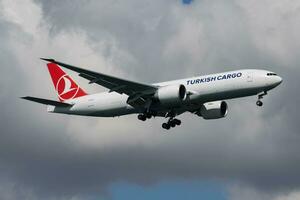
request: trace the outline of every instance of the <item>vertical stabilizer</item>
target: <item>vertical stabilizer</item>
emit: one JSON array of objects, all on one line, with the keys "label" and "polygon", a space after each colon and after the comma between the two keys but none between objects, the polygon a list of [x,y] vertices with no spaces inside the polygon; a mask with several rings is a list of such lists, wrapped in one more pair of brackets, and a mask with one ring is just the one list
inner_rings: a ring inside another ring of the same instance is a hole
[{"label": "vertical stabilizer", "polygon": [[75,83],[73,79],[60,68],[57,64],[53,63],[48,63],[47,65],[53,83],[59,99],[62,102],[73,99],[83,96],[87,95],[87,93]]}]

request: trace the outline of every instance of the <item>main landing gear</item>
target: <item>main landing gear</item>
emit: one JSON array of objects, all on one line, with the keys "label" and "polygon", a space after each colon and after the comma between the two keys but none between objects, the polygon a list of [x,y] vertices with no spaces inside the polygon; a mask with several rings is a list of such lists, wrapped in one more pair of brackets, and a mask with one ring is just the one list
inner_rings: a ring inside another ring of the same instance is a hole
[{"label": "main landing gear", "polygon": [[264,98],[262,97],[268,94],[267,93],[265,90],[264,93],[258,95],[258,99],[256,103],[256,105],[260,107],[263,106],[263,102],[260,100]]},{"label": "main landing gear", "polygon": [[167,123],[163,123],[162,126],[162,128],[167,129],[165,130],[169,130],[172,126],[172,128],[176,126],[177,124],[178,126],[181,125],[181,120],[177,119],[170,118]]},{"label": "main landing gear", "polygon": [[142,121],[146,121],[146,119],[150,119],[152,116],[152,115],[148,113],[143,113],[145,114],[140,114],[138,115],[138,119]]},{"label": "main landing gear", "polygon": [[[168,121],[168,122],[162,124],[162,128],[168,130],[173,127],[181,125],[181,120],[175,118],[174,119],[175,115],[170,115],[166,117],[170,117]],[[146,121],[146,120],[151,118],[157,115],[155,114],[157,113],[151,112],[146,112],[138,115],[138,119],[142,121]]]},{"label": "main landing gear", "polygon": [[142,114],[140,114],[138,115],[138,119],[142,121],[146,121],[146,119],[149,119],[156,116],[156,113],[154,112],[146,112]]}]

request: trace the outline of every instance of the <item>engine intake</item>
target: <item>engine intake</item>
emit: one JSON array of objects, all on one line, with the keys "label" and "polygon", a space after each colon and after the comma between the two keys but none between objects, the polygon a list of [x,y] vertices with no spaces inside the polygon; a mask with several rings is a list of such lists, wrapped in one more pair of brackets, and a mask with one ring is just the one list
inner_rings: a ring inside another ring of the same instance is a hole
[{"label": "engine intake", "polygon": [[208,120],[211,119],[217,119],[225,117],[227,115],[228,107],[226,102],[224,101],[216,101],[214,102],[210,102],[203,104],[199,111],[196,113],[198,116],[202,116],[203,118]]},{"label": "engine intake", "polygon": [[187,95],[186,93],[186,89],[184,85],[167,85],[169,86],[164,86],[158,89],[158,90],[155,95],[156,99],[163,105],[168,106],[174,106],[179,105],[185,100]]}]

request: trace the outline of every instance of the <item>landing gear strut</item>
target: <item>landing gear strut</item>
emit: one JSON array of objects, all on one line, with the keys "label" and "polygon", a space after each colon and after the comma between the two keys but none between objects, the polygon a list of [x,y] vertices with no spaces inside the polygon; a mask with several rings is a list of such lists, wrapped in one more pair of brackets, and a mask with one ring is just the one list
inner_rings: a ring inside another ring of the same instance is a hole
[{"label": "landing gear strut", "polygon": [[263,102],[260,100],[264,98],[262,97],[268,94],[267,93],[265,90],[264,93],[258,95],[258,99],[256,103],[256,105],[260,107],[263,106]]}]

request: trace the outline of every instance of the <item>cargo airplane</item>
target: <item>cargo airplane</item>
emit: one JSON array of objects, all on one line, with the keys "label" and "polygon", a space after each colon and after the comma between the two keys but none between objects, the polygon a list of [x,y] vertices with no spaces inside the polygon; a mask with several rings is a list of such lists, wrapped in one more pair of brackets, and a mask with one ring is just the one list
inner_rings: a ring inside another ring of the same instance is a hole
[{"label": "cargo airplane", "polygon": [[[58,96],[59,101],[45,99],[27,96],[21,98],[46,105],[48,105],[47,112],[99,117],[113,117],[131,114],[137,114],[139,120],[144,121],[153,117],[164,117],[168,121],[162,124],[162,128],[167,129],[180,125],[181,121],[176,117],[186,112],[190,112],[208,120],[222,118],[227,115],[228,108],[227,103],[223,100],[249,96],[258,95],[257,106],[262,106],[263,104],[261,100],[269,91],[277,86],[282,82],[282,78],[275,73],[270,71],[255,69],[244,69],[177,80],[151,84],[147,84],[124,79],[81,68],[60,62],[53,59],[49,59],[41,58],[48,62],[47,65],[53,83]],[[62,67],[76,72],[81,77],[88,80],[90,84],[98,84],[108,89],[108,91],[95,94],[89,94],[76,84],[73,79],[62,70]]]}]

